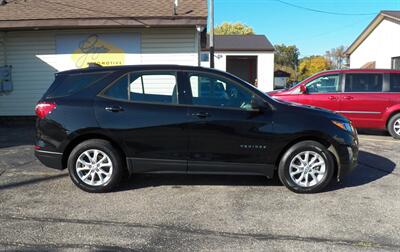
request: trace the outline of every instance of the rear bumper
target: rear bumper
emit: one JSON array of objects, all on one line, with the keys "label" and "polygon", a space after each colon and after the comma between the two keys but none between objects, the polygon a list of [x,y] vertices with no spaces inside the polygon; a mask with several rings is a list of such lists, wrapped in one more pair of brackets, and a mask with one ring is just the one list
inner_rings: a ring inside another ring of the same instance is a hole
[{"label": "rear bumper", "polygon": [[50,168],[52,168],[60,170],[64,169],[63,165],[62,164],[62,153],[46,151],[39,150],[35,150],[35,155],[41,163]]}]

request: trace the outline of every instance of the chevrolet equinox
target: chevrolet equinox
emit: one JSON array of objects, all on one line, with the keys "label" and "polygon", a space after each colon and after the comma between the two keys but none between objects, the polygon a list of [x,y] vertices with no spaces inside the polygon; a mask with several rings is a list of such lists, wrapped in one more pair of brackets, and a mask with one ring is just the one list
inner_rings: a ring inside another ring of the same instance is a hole
[{"label": "chevrolet equinox", "polygon": [[244,81],[228,73],[199,67],[164,65],[148,65],[143,66],[93,67],[56,73],[54,82],[40,100],[35,109],[37,117],[35,155],[46,166],[58,169],[68,168],[70,176],[75,185],[88,192],[107,192],[116,187],[124,174],[151,173],[226,174],[260,175],[272,178],[276,172],[283,184],[292,191],[300,193],[320,192],[334,178],[338,180],[357,165],[358,140],[356,131],[349,120],[339,114],[318,108],[275,100]]}]

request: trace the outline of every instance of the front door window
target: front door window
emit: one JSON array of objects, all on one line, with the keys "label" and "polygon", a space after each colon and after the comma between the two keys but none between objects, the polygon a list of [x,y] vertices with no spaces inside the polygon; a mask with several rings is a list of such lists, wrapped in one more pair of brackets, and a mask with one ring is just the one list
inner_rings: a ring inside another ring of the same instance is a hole
[{"label": "front door window", "polygon": [[339,75],[326,75],[317,78],[306,85],[307,87],[307,92],[311,94],[314,93],[336,93],[340,91],[339,79]]},{"label": "front door window", "polygon": [[192,95],[192,105],[208,106],[224,108],[233,108],[247,110],[251,110],[252,93],[248,90],[242,87],[231,81],[212,76],[213,75],[198,74],[194,74],[189,77]]}]

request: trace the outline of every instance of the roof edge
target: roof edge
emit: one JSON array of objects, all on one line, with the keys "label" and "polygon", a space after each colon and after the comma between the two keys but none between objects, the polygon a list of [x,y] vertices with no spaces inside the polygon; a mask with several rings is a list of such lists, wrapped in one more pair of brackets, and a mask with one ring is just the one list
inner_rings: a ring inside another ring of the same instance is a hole
[{"label": "roof edge", "polygon": [[207,25],[207,17],[185,17],[179,16],[177,17],[153,17],[135,18],[131,17],[123,18],[87,18],[55,19],[48,19],[20,20],[0,21],[0,30],[10,30],[35,29],[69,28],[73,27],[80,28],[93,28],[122,27],[152,27],[167,26],[171,27],[175,26],[194,27],[197,25]]},{"label": "roof edge", "polygon": [[400,19],[388,14],[384,12],[386,11],[381,11],[367,26],[354,41],[347,49],[344,53],[348,56],[350,56],[360,45],[375,29],[384,19],[399,21],[400,21]]}]

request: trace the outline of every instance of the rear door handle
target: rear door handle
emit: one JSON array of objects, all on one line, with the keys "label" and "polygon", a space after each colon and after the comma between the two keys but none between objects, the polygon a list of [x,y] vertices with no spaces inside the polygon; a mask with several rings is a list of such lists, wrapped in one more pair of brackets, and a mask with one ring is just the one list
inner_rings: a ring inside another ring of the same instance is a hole
[{"label": "rear door handle", "polygon": [[210,114],[206,112],[198,112],[196,113],[192,113],[192,116],[195,117],[201,118],[205,118],[210,116]]},{"label": "rear door handle", "polygon": [[351,100],[354,98],[351,96],[344,96],[342,98],[347,100]]},{"label": "rear door handle", "polygon": [[328,99],[331,100],[336,100],[339,99],[335,96],[329,96]]},{"label": "rear door handle", "polygon": [[111,112],[118,112],[123,111],[123,108],[120,106],[109,106],[105,107],[105,110]]}]

